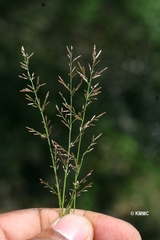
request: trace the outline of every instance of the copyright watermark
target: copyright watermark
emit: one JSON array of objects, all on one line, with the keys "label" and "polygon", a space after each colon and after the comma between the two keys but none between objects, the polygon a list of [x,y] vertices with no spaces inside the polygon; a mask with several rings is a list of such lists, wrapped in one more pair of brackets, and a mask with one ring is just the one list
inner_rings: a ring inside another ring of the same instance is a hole
[{"label": "copyright watermark", "polygon": [[132,216],[149,216],[149,211],[131,211],[130,214]]}]

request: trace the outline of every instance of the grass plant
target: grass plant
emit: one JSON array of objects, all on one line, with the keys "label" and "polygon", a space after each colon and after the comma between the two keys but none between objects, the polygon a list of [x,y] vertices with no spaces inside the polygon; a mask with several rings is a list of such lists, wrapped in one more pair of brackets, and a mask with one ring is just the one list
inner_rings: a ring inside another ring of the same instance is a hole
[{"label": "grass plant", "polygon": [[[95,68],[100,61],[99,57],[102,51],[96,52],[96,46],[94,45],[92,56],[92,64],[88,64],[88,69],[81,65],[79,61],[81,56],[73,57],[73,47],[67,47],[67,55],[69,59],[69,74],[68,81],[63,80],[59,75],[58,79],[59,83],[67,90],[67,97],[60,92],[59,93],[62,99],[62,105],[60,106],[56,105],[57,115],[68,130],[68,139],[67,148],[65,148],[51,137],[52,129],[51,121],[48,118],[45,112],[46,108],[49,103],[49,92],[47,92],[43,100],[40,98],[40,90],[46,83],[40,83],[39,77],[35,78],[34,73],[31,73],[29,63],[33,53],[30,55],[26,54],[24,47],[21,48],[23,58],[23,62],[20,63],[21,67],[26,71],[19,77],[27,81],[26,87],[20,91],[24,93],[29,105],[35,108],[37,108],[40,114],[43,127],[43,132],[27,126],[28,131],[39,136],[47,141],[51,158],[54,177],[54,185],[53,187],[47,182],[41,179],[39,181],[54,194],[57,195],[59,204],[60,216],[70,213],[72,208],[73,213],[75,211],[77,198],[82,193],[87,191],[92,185],[92,183],[88,183],[87,179],[91,174],[92,170],[86,175],[80,178],[84,160],[87,154],[93,150],[97,140],[101,135],[93,136],[89,145],[83,151],[82,144],[87,129],[95,125],[95,124],[104,113],[104,112],[97,115],[93,115],[89,120],[87,116],[88,109],[92,103],[96,100],[98,96],[101,92],[101,88],[96,80],[107,68],[97,72]],[[84,87],[83,102],[80,109],[76,109],[73,98],[81,87]],[[64,172],[63,179],[58,176],[60,166]],[[73,174],[73,181],[70,182],[69,174]],[[76,131],[76,136],[72,133]],[[85,73],[88,71],[88,74]]]}]

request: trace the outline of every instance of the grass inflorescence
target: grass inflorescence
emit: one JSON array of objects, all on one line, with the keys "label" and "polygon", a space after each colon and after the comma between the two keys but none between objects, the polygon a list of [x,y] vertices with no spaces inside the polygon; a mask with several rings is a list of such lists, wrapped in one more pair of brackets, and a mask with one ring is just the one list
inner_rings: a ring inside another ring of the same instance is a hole
[{"label": "grass inflorescence", "polygon": [[[40,83],[39,77],[35,78],[34,73],[30,73],[29,62],[33,54],[29,55],[26,53],[24,47],[21,48],[23,58],[23,62],[20,63],[25,72],[19,77],[28,81],[25,88],[20,91],[24,92],[29,105],[35,108],[37,108],[40,114],[43,127],[43,132],[27,127],[28,131],[35,135],[39,135],[42,139],[46,139],[47,141],[51,158],[54,175],[55,183],[53,188],[48,182],[40,179],[40,182],[58,197],[59,207],[61,216],[70,213],[71,209],[75,212],[77,198],[82,192],[86,192],[92,185],[92,183],[87,183],[87,178],[91,175],[91,171],[81,179],[80,176],[82,169],[83,162],[87,154],[93,150],[97,140],[101,135],[93,136],[90,143],[84,151],[82,148],[82,143],[84,139],[84,134],[86,133],[86,129],[94,125],[104,113],[104,112],[97,115],[93,115],[89,120],[87,117],[87,112],[90,105],[93,101],[97,100],[98,95],[101,93],[101,88],[96,80],[106,68],[96,73],[95,68],[99,61],[99,56],[102,51],[96,52],[96,48],[95,44],[92,54],[92,64],[88,64],[89,72],[87,76],[85,67],[79,62],[81,56],[73,57],[73,47],[67,47],[67,55],[69,59],[69,78],[67,82],[59,76],[58,81],[68,92],[69,98],[67,98],[59,91],[62,101],[62,105],[60,106],[56,105],[57,115],[61,120],[61,122],[68,128],[68,139],[67,148],[65,148],[51,138],[52,126],[50,121],[45,113],[46,108],[49,103],[49,92],[46,93],[44,100],[40,99],[39,92],[40,88],[44,87],[45,83]],[[79,111],[75,109],[73,97],[75,96],[78,90],[84,86],[84,100]],[[60,179],[58,172],[59,167],[62,167],[64,171],[63,179]],[[68,176],[71,172],[74,176],[72,181],[70,184]],[[74,128],[77,128],[76,132],[76,136],[73,134]],[[72,187],[67,188],[72,184]],[[78,83],[77,80],[77,75],[78,77]]]}]

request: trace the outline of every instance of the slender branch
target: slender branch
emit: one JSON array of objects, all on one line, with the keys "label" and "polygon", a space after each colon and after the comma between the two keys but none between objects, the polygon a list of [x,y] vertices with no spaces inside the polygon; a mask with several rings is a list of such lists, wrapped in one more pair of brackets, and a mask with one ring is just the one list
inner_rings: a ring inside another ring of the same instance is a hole
[{"label": "slender branch", "polygon": [[[29,68],[29,60],[32,55],[28,56],[23,47],[21,49],[24,60],[21,64],[21,66],[26,72],[19,77],[29,81],[31,83],[26,85],[28,86],[20,91],[25,92],[25,96],[30,106],[38,108],[42,121],[44,132],[41,132],[27,126],[28,131],[33,133],[35,135],[39,135],[43,139],[47,139],[50,154],[52,162],[52,166],[55,178],[55,189],[46,182],[41,179],[39,181],[54,194],[56,194],[58,198],[60,211],[60,216],[70,213],[72,207],[75,212],[77,198],[82,192],[86,192],[88,188],[92,186],[92,183],[86,184],[86,178],[91,175],[92,170],[84,177],[80,181],[79,177],[82,167],[84,159],[87,153],[91,152],[94,148],[96,141],[101,135],[101,134],[95,137],[93,135],[91,142],[88,146],[85,151],[82,151],[82,142],[85,131],[88,128],[95,125],[94,122],[99,120],[99,119],[104,113],[98,115],[94,115],[88,120],[86,119],[88,107],[97,97],[101,92],[101,87],[99,87],[99,83],[92,84],[93,80],[101,76],[101,74],[106,68],[98,72],[94,71],[95,67],[99,62],[98,58],[101,52],[96,53],[96,46],[94,46],[92,57],[92,65],[89,64],[89,77],[86,76],[85,69],[77,60],[78,60],[80,56],[73,58],[73,47],[67,49],[69,60],[69,83],[66,83],[60,76],[58,80],[69,93],[69,100],[68,102],[61,92],[60,95],[62,99],[62,106],[60,109],[56,104],[56,108],[58,112],[57,116],[61,118],[62,123],[68,128],[68,145],[66,149],[59,144],[50,137],[52,129],[50,125],[50,121],[44,113],[46,107],[49,103],[48,99],[49,97],[49,92],[47,92],[42,105],[41,103],[38,92],[40,88],[44,86],[46,83],[40,84],[39,77],[35,83],[34,74],[31,74]],[[86,88],[84,91],[84,103],[80,111],[75,110],[73,102],[73,97],[82,85],[82,81],[86,84]],[[60,180],[58,174],[59,162],[64,170],[63,184],[62,182],[62,190],[60,187]],[[68,176],[71,170],[74,174],[73,185],[72,189],[68,189],[69,187]],[[79,121],[79,128],[77,136],[73,138],[74,122]],[[79,75],[81,79],[77,84],[73,84],[73,78],[77,75]],[[75,150],[75,154],[71,151],[71,147]],[[66,195],[70,195],[69,199],[66,199]],[[78,62],[78,67],[74,64]]]}]

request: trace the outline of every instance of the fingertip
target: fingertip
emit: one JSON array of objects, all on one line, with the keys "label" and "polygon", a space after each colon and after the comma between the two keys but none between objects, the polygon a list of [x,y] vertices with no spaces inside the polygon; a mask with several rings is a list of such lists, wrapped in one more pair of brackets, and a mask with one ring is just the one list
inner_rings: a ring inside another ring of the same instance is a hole
[{"label": "fingertip", "polygon": [[141,236],[138,230],[131,224],[127,222],[126,221],[126,226],[128,223],[128,228],[127,228],[129,236],[130,236],[131,240],[142,240]]},{"label": "fingertip", "polygon": [[75,214],[68,214],[61,218],[53,225],[53,229],[64,237],[69,240],[92,240],[93,238],[93,228],[91,222],[85,217],[81,215]]},{"label": "fingertip", "polygon": [[94,237],[95,239],[108,240],[129,240],[141,240],[141,238],[140,234],[134,226],[127,222],[123,220],[99,213],[89,212],[91,211],[85,211],[84,214],[85,215],[87,219],[89,219],[93,226],[94,230]]}]

